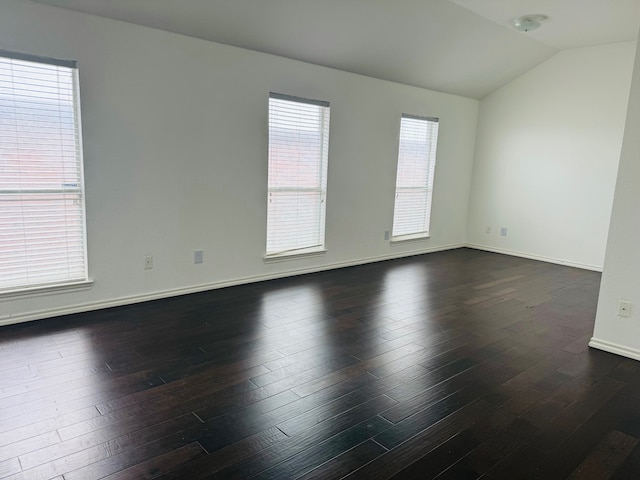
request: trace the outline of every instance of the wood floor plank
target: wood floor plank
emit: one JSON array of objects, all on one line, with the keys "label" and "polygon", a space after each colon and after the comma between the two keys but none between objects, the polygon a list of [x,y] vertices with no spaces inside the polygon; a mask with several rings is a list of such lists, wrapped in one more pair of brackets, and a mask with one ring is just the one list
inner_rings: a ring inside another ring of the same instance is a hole
[{"label": "wood floor plank", "polygon": [[208,455],[186,463],[177,468],[172,469],[162,476],[165,478],[182,478],[197,479],[207,477],[214,474],[219,471],[232,466],[269,448],[289,438],[275,426],[253,435],[231,445],[208,453]]},{"label": "wood floor plank", "polygon": [[125,469],[109,475],[103,478],[103,480],[123,480],[138,479],[143,480],[156,478],[164,473],[175,469],[195,459],[203,457],[206,453],[198,443],[191,443],[170,451],[157,457],[152,458]]},{"label": "wood floor plank", "polygon": [[203,423],[192,414],[188,414],[145,427],[139,423],[127,426],[131,432],[121,429],[104,429],[57,443],[20,456],[20,462],[25,470],[30,469],[48,462],[65,457],[86,449],[110,442],[116,443],[120,449],[144,441],[148,442],[159,435],[165,434],[174,430],[184,430],[190,427],[199,426]]},{"label": "wood floor plank", "polygon": [[[622,388],[622,384],[616,380],[611,379],[607,381],[597,383],[587,390],[587,394],[583,397],[577,399],[558,412],[551,424],[545,426],[544,430],[534,439],[531,440],[532,445],[542,450],[549,452],[554,451],[558,444],[564,441],[571,435],[601,408],[614,396],[616,392]],[[543,417],[550,418],[547,412]]]},{"label": "wood floor plank", "polygon": [[454,436],[433,450],[392,477],[395,480],[408,479],[421,479],[434,478],[478,446],[478,443],[473,439],[461,434]]},{"label": "wood floor plank", "polygon": [[303,475],[297,478],[301,480],[323,480],[333,478],[341,478],[368,463],[386,451],[386,449],[372,440],[368,440],[337,456]]},{"label": "wood floor plank", "polygon": [[523,443],[519,440],[506,434],[496,435],[483,442],[476,448],[460,459],[452,464],[435,477],[439,480],[458,480],[468,478],[485,478],[484,475],[493,468],[506,457],[510,456],[513,452],[522,447]]},{"label": "wood floor plank", "polygon": [[344,478],[363,479],[388,479],[397,474],[405,468],[421,458],[426,454],[439,446],[458,432],[469,427],[482,412],[491,411],[491,407],[482,401],[476,401],[458,410],[444,419],[421,431],[411,438],[381,455],[371,462],[349,474]]},{"label": "wood floor plank", "polygon": [[32,452],[39,452],[46,448],[59,443],[61,440],[56,431],[50,431],[45,433],[22,440],[19,440],[0,447],[0,462]]},{"label": "wood floor plank", "polygon": [[284,478],[294,478],[309,472],[317,467],[363,443],[388,427],[386,422],[375,419],[370,422],[352,427],[316,445],[310,447],[267,470],[260,473],[252,478],[266,480],[270,479],[277,480]]},{"label": "wood floor plank", "polygon": [[[371,405],[364,405],[353,409],[330,421],[324,422],[309,429],[302,434],[290,437],[269,447],[222,470],[219,475],[220,478],[247,478],[280,463],[297,454],[345,431],[356,428],[361,431],[367,427],[376,431],[391,427],[391,424],[374,413],[372,415]],[[182,471],[166,478],[179,479],[186,473]],[[189,471],[185,472],[191,476],[193,472]]]},{"label": "wood floor plank", "polygon": [[610,477],[624,461],[639,442],[638,438],[623,433],[618,431],[612,431],[589,455],[572,473],[567,480],[574,480],[596,478],[606,479]]},{"label": "wood floor plank", "polygon": [[21,471],[21,467],[19,462],[17,458],[11,458],[13,459],[5,460],[0,462],[0,478],[6,478]]},{"label": "wood floor plank", "polygon": [[[80,480],[101,479],[111,474],[121,471],[134,465],[138,465],[152,458],[168,454],[169,452],[177,450],[196,441],[197,437],[201,434],[201,427],[195,427],[195,428],[183,431],[173,435],[161,438],[152,442],[118,454],[106,456],[106,457],[82,467],[65,473],[64,476],[65,480]],[[199,444],[195,445],[200,448]]]},{"label": "wood floor plank", "polygon": [[615,471],[611,477],[612,480],[621,480],[635,478],[640,478],[640,445],[636,444],[636,446],[622,463]]},{"label": "wood floor plank", "polygon": [[461,390],[472,382],[470,378],[462,376],[455,376],[426,389],[413,397],[400,402],[395,406],[389,409],[383,413],[383,417],[394,423],[397,423],[418,412],[427,408],[448,396]]},{"label": "wood floor plank", "polygon": [[69,413],[63,414],[54,410],[40,410],[37,415],[33,414],[27,414],[0,421],[0,444],[18,440],[42,434],[57,428],[62,428],[82,421],[100,416],[100,413],[94,405],[80,410],[75,410]]},{"label": "wood floor plank", "polygon": [[361,408],[370,405],[376,410],[382,413],[383,418],[387,418],[385,414],[390,408],[397,404],[396,401],[385,395],[373,397],[368,389],[360,389],[343,396],[333,401],[304,413],[284,422],[277,424],[278,428],[288,436],[292,436],[303,433],[310,428],[325,421],[336,417],[357,407]]},{"label": "wood floor plank", "polygon": [[401,384],[388,392],[388,395],[399,401],[405,401],[420,394],[426,390],[435,386],[443,382],[454,378],[467,372],[464,378],[471,378],[476,375],[477,370],[472,372],[471,369],[477,364],[474,360],[467,358],[463,358],[454,361],[435,370],[429,371],[422,376],[415,379],[415,381]]},{"label": "wood floor plank", "polygon": [[550,452],[544,462],[540,464],[541,475],[550,479],[555,478],[564,478],[570,475],[599,445],[630,411],[637,408],[637,400],[627,395],[621,394],[613,396],[584,422],[554,450]]},{"label": "wood floor plank", "polygon": [[540,469],[540,464],[546,460],[546,454],[526,444],[520,444],[507,455],[485,474],[486,477],[498,479],[501,478],[516,478],[526,480],[537,480],[541,478],[557,478],[556,476],[550,477],[546,477],[547,472],[542,473]]},{"label": "wood floor plank", "polygon": [[469,404],[482,395],[477,392],[477,386],[468,386],[445,397],[397,423],[391,428],[377,436],[375,440],[386,448],[390,450],[397,446]]},{"label": "wood floor plank", "polygon": [[397,359],[423,349],[421,346],[411,343],[390,351],[360,362],[354,365],[323,376],[318,379],[313,379],[298,386],[293,386],[292,391],[303,397],[324,389],[330,386],[352,377],[369,369]]},{"label": "wood floor plank", "polygon": [[[59,392],[51,391],[47,395],[39,391],[33,393],[40,394],[39,398],[32,399],[34,395],[27,395],[21,394],[16,396],[3,399],[0,403],[4,418],[10,419],[15,416],[28,414],[44,410],[73,411],[73,407],[67,406],[70,404],[77,405],[81,407],[94,405],[111,397],[125,396],[134,393],[141,392],[164,383],[159,377],[140,372],[129,376],[115,379],[110,378],[104,379],[99,383],[77,388],[72,383],[67,383],[65,389]],[[15,401],[10,401],[15,397]]]}]

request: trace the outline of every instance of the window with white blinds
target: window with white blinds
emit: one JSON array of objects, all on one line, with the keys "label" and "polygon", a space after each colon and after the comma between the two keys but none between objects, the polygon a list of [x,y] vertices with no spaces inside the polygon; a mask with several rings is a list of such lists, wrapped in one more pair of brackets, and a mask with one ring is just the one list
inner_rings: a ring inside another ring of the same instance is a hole
[{"label": "window with white blinds", "polygon": [[0,51],[0,292],[87,281],[87,273],[82,163],[79,118],[77,71],[75,62],[43,58]]},{"label": "window with white blinds", "polygon": [[311,100],[271,93],[269,100],[269,143],[268,176],[267,240],[266,251],[267,256],[291,255],[324,250],[325,216],[330,110],[328,102]]},{"label": "window with white blinds", "polygon": [[394,213],[392,235],[392,240],[402,240],[416,238],[427,237],[429,233],[432,194],[436,157],[438,130],[439,123],[437,118],[426,118],[402,114],[401,122]]}]

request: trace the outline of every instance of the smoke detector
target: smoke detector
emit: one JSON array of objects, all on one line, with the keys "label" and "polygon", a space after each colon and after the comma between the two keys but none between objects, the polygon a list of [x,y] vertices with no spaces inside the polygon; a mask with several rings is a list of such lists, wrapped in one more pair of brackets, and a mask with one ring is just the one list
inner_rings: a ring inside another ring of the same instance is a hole
[{"label": "smoke detector", "polygon": [[532,31],[537,29],[541,26],[544,21],[548,20],[548,16],[539,14],[528,14],[530,15],[525,15],[518,18],[513,21],[513,25],[515,29],[519,31],[526,32]]}]

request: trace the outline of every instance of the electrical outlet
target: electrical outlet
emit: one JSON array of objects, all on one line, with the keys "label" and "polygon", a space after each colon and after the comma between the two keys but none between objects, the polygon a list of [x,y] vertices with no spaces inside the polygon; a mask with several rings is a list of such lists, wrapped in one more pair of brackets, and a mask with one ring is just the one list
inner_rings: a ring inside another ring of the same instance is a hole
[{"label": "electrical outlet", "polygon": [[153,263],[153,256],[145,256],[144,259],[144,268],[147,269],[152,269],[154,264]]},{"label": "electrical outlet", "polygon": [[486,226],[485,233],[487,234],[491,234],[492,231],[492,227],[490,226]]},{"label": "electrical outlet", "polygon": [[390,238],[390,231],[386,230],[384,234],[384,238],[385,240],[389,240]]},{"label": "electrical outlet", "polygon": [[202,264],[203,262],[203,251],[201,250],[195,250],[194,253],[194,264]]},{"label": "electrical outlet", "polygon": [[619,316],[626,317],[630,317],[631,315],[632,307],[632,303],[629,301],[620,299],[619,302],[618,310],[617,315]]},{"label": "electrical outlet", "polygon": [[505,227],[501,227],[500,230],[500,235],[503,236],[507,236],[507,228]]}]

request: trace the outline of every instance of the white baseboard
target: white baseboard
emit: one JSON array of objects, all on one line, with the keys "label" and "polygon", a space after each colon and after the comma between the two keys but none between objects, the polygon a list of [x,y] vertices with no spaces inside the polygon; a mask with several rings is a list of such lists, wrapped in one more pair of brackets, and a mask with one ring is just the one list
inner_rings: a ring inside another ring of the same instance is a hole
[{"label": "white baseboard", "polygon": [[592,337],[589,343],[589,346],[600,350],[619,355],[636,360],[640,360],[640,350],[609,342]]},{"label": "white baseboard", "polygon": [[418,251],[405,252],[366,258],[352,261],[340,262],[322,266],[291,270],[274,274],[260,275],[173,289],[166,290],[137,295],[128,296],[102,301],[74,305],[10,315],[0,316],[0,326],[20,323],[71,314],[79,313],[155,300],[239,285],[252,283],[306,274],[383,261],[466,247],[461,243],[429,248]]},{"label": "white baseboard", "polygon": [[509,250],[476,244],[468,244],[470,243],[464,245],[469,248],[496,253],[519,257],[572,267],[598,272],[602,272],[602,266],[585,264],[578,263],[555,258]]}]

